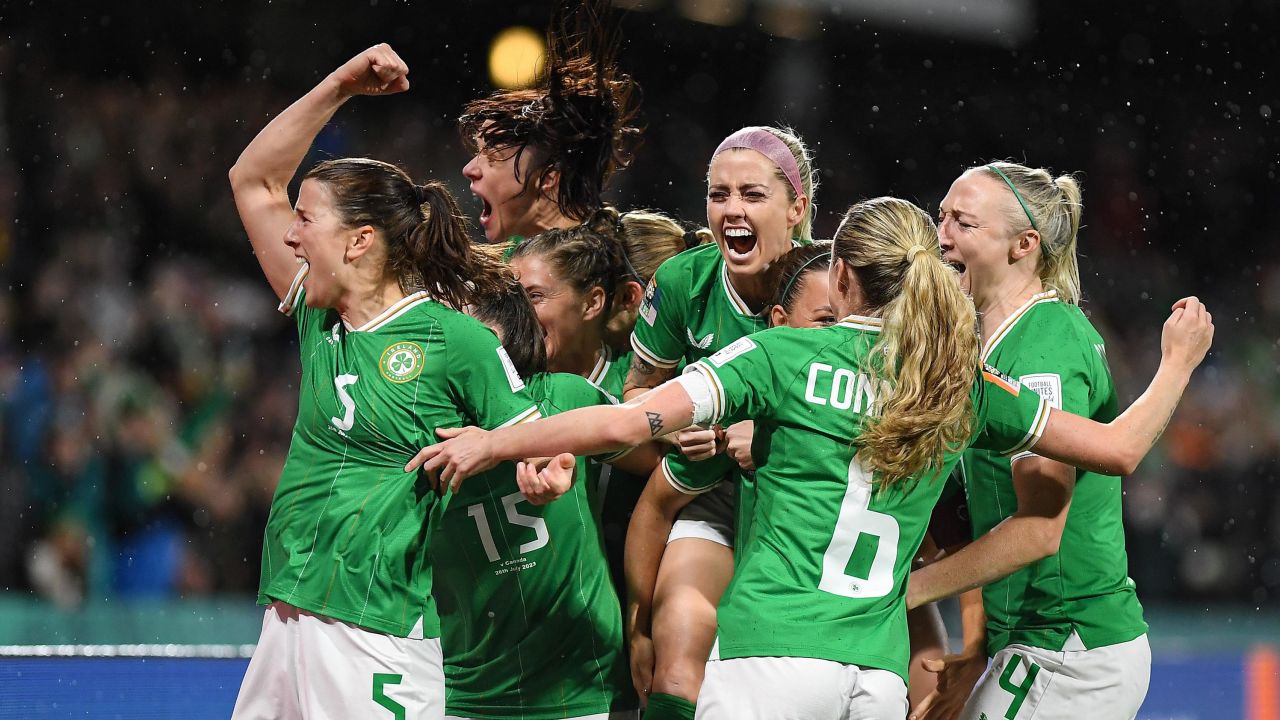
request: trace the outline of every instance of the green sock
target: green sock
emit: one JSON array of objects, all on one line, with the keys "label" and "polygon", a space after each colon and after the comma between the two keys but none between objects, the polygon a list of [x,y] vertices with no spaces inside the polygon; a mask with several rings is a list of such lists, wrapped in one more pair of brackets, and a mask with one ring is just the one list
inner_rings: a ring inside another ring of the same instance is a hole
[{"label": "green sock", "polygon": [[648,703],[643,715],[644,720],[694,720],[696,703],[669,694],[661,693],[651,693],[648,699]]}]

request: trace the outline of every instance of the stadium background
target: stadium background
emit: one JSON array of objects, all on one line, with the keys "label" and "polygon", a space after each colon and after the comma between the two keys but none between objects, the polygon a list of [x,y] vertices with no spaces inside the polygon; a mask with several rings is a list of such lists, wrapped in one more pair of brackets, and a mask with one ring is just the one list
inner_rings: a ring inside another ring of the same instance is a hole
[{"label": "stadium background", "polygon": [[[411,67],[409,94],[353,100],[318,140],[313,156],[370,155],[447,182],[472,214],[479,212],[459,171],[467,158],[453,123],[465,101],[489,90],[490,43],[509,26],[545,27],[547,2],[319,3],[234,0],[192,6],[0,2],[0,392],[0,646],[0,717],[67,717],[93,697],[103,717],[225,717],[243,669],[243,659],[165,660],[155,655],[241,655],[255,641],[261,614],[252,604],[263,524],[296,409],[297,362],[292,327],[277,317],[232,205],[225,173],[257,129],[336,66],[373,42],[390,41]],[[969,165],[999,157],[1083,174],[1085,211],[1080,247],[1086,308],[1104,336],[1121,395],[1131,401],[1157,364],[1159,327],[1173,299],[1193,292],[1208,302],[1217,323],[1216,344],[1159,447],[1125,485],[1130,571],[1150,616],[1157,668],[1144,717],[1280,717],[1276,688],[1280,681],[1280,461],[1280,184],[1277,180],[1280,8],[1269,2],[1052,3],[1029,0],[626,0],[622,62],[645,90],[646,143],[610,193],[622,208],[651,206],[700,223],[705,163],[719,138],[743,124],[790,123],[813,145],[822,179],[816,235],[829,236],[841,211],[860,197],[897,194],[934,211],[951,180]],[[71,652],[76,644],[147,660],[32,660],[31,654]],[[111,699],[137,699],[136,706],[112,710]]]}]

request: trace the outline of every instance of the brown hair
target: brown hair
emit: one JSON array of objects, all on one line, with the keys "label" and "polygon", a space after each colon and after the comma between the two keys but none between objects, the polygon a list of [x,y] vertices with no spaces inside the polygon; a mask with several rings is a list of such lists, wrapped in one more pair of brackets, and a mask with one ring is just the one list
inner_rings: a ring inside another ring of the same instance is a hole
[{"label": "brown hair", "polygon": [[601,287],[605,294],[605,306],[601,318],[607,320],[619,282],[627,273],[622,246],[618,236],[618,212],[610,207],[596,211],[584,224],[568,228],[551,229],[524,240],[517,245],[512,253],[512,259],[528,256],[537,256],[553,268],[555,273],[579,293],[587,293],[594,287]]},{"label": "brown hair", "polygon": [[824,272],[829,269],[832,244],[827,242],[817,242],[793,248],[771,265],[768,271],[770,275],[770,285],[775,288],[775,294],[770,304],[782,306],[788,313],[792,312],[795,300],[803,283],[803,277],[811,272]]},{"label": "brown hair", "polygon": [[1055,177],[1046,169],[1029,167],[1015,163],[1001,161],[969,169],[983,172],[1006,187],[1004,179],[991,168],[998,168],[1015,188],[1025,207],[1025,211],[1012,196],[1007,204],[1007,214],[1011,227],[1027,229],[1028,224],[1027,212],[1035,219],[1035,226],[1041,238],[1041,254],[1037,267],[1043,286],[1057,291],[1061,301],[1079,305],[1081,288],[1076,251],[1077,239],[1082,211],[1082,194],[1079,181],[1071,174]]},{"label": "brown hair", "polygon": [[508,270],[501,274],[501,286],[495,291],[477,295],[468,307],[468,313],[486,325],[496,328],[501,342],[519,375],[524,378],[547,371],[547,362],[543,330],[538,322],[535,310],[522,286]]},{"label": "brown hair", "polygon": [[[542,180],[553,171],[560,174],[556,204],[564,216],[580,221],[603,205],[601,195],[610,176],[630,163],[642,130],[632,124],[638,111],[639,87],[615,65],[621,33],[604,0],[585,0],[579,5],[560,4],[549,31],[545,78],[538,88],[522,90],[502,90],[468,104],[459,120],[463,140],[475,150],[482,144],[486,151],[513,153],[516,177],[525,190],[538,192]],[[530,172],[521,180],[519,163],[526,150],[531,151]]]},{"label": "brown hair", "polygon": [[882,315],[884,326],[863,370],[886,381],[888,396],[879,399],[879,414],[866,420],[856,441],[859,461],[875,472],[880,487],[889,487],[917,476],[933,477],[943,466],[943,453],[961,450],[970,437],[972,412],[970,396],[978,361],[978,340],[975,311],[970,299],[961,291],[955,270],[940,262],[936,229],[930,217],[914,204],[901,199],[882,197],[857,203],[848,210],[833,240],[833,258],[844,261],[855,274],[867,304],[862,313]]},{"label": "brown hair", "polygon": [[495,292],[500,286],[501,266],[490,259],[473,252],[466,220],[448,189],[437,180],[419,186],[401,169],[392,164],[365,158],[345,158],[320,162],[304,176],[322,184],[332,196],[336,212],[344,226],[352,228],[368,225],[380,232],[386,247],[385,273],[397,280],[405,293],[425,289],[438,299],[460,309],[478,293]]}]

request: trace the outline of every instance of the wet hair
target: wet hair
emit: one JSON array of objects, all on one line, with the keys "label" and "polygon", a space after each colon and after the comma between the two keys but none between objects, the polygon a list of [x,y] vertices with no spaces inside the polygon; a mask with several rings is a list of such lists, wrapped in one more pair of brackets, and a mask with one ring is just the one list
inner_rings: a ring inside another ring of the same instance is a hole
[{"label": "wet hair", "polygon": [[547,361],[543,330],[539,323],[534,309],[524,289],[508,270],[501,275],[501,288],[476,296],[468,307],[468,314],[496,330],[501,342],[517,372],[522,378],[528,378],[535,374],[547,372]]},{"label": "wet hair", "polygon": [[880,379],[879,414],[866,418],[855,442],[858,460],[875,474],[875,481],[882,489],[918,477],[933,477],[942,470],[944,453],[962,450],[970,436],[972,417],[970,396],[978,361],[978,339],[975,309],[970,299],[961,291],[956,271],[941,261],[936,228],[928,214],[910,202],[896,198],[882,197],[854,204],[846,214],[832,242],[833,261],[842,259],[856,276],[867,305],[860,312],[881,317],[884,325],[874,347],[868,352],[864,372]]},{"label": "wet hair", "polygon": [[793,312],[795,301],[802,288],[805,276],[813,272],[825,272],[829,269],[832,244],[827,242],[816,242],[812,244],[793,248],[775,262],[769,269],[771,279],[770,284],[776,289],[771,304],[781,306],[789,313]]},{"label": "wet hair", "polygon": [[[580,4],[561,3],[550,25],[544,78],[537,88],[499,91],[468,103],[459,121],[461,135],[474,151],[509,153],[514,157],[515,176],[526,192],[537,192],[548,173],[558,173],[557,206],[564,215],[579,222],[604,205],[600,195],[612,174],[629,166],[642,131],[633,123],[638,112],[639,87],[615,65],[621,37],[617,21],[612,17],[607,0],[582,0]],[[522,179],[519,165],[526,151],[530,153],[529,171]]]},{"label": "wet hair", "polygon": [[1006,188],[1005,179],[991,167],[998,168],[1017,191],[1025,210],[1011,192],[1006,213],[1011,227],[1025,229],[1031,224],[1028,215],[1035,218],[1034,225],[1040,236],[1041,257],[1037,265],[1040,278],[1045,287],[1056,290],[1060,299],[1071,304],[1080,304],[1081,290],[1076,248],[1082,210],[1082,194],[1079,181],[1072,175],[1053,176],[1047,169],[1029,167],[1016,163],[999,161],[969,169],[985,173]]},{"label": "wet hair", "polygon": [[494,292],[499,286],[501,266],[487,257],[473,253],[466,219],[446,186],[436,180],[417,186],[404,171],[392,164],[366,158],[345,158],[320,162],[304,176],[322,184],[330,194],[338,217],[345,227],[354,228],[368,225],[380,232],[385,244],[385,274],[397,280],[405,293],[425,289],[438,299],[460,309],[478,293]]},{"label": "wet hair", "polygon": [[512,253],[512,259],[530,256],[538,257],[549,265],[558,277],[579,293],[586,293],[596,286],[602,288],[606,298],[602,318],[607,320],[618,285],[627,273],[622,243],[619,238],[618,215],[616,210],[609,208],[595,211],[585,223],[573,227],[548,230],[519,242]]},{"label": "wet hair", "polygon": [[[805,242],[812,241],[812,225],[816,215],[816,194],[819,183],[818,177],[813,168],[813,157],[811,152],[795,130],[789,127],[762,126],[762,128],[782,141],[791,152],[795,160],[800,177],[801,187],[809,201],[806,215],[793,231],[793,237]],[[798,196],[786,174],[781,168],[776,168],[775,176],[786,190],[789,201],[794,202]],[[732,148],[728,152],[740,148]]]}]

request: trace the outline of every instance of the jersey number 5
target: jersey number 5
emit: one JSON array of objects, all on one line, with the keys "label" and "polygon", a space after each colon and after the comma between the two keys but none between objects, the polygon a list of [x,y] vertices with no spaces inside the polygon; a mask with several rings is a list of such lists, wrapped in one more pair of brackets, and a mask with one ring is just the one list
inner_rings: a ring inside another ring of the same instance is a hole
[{"label": "jersey number 5", "polygon": [[819,589],[826,592],[852,598],[878,598],[889,594],[893,588],[893,571],[896,559],[900,531],[897,521],[890,515],[869,510],[869,504],[872,491],[869,474],[853,459],[849,465],[847,489],[841,505],[832,540],[823,556],[823,568]]},{"label": "jersey number 5", "polygon": [[[518,546],[517,553],[524,554],[548,545],[549,535],[545,521],[542,517],[524,515],[515,510],[515,504],[525,499],[520,492],[515,492],[501,498],[506,517],[509,523],[534,529],[535,539]],[[498,562],[500,556],[491,531],[484,505],[480,502],[467,507],[467,513],[475,520],[482,545],[490,562]]]},{"label": "jersey number 5", "polygon": [[357,382],[359,376],[351,374],[344,374],[334,377],[335,389],[344,410],[343,418],[330,417],[331,422],[342,435],[351,430],[354,424],[355,403],[347,388]]}]

